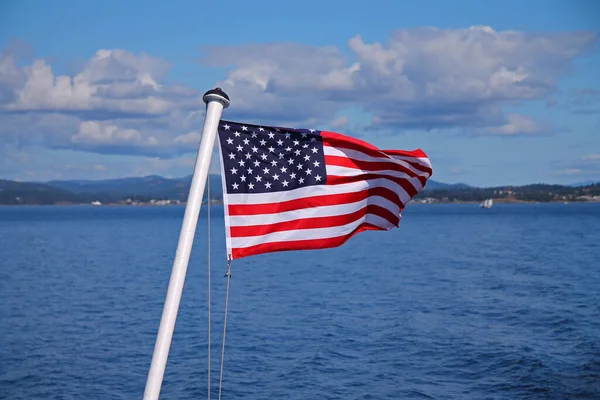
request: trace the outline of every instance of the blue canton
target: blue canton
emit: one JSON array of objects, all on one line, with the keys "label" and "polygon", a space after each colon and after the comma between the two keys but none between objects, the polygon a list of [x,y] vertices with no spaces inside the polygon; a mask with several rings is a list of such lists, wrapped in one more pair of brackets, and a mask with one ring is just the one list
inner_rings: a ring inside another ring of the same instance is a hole
[{"label": "blue canton", "polygon": [[222,164],[225,175],[227,193],[267,193],[283,191],[314,185],[324,184],[326,179],[326,173],[322,139],[319,131],[314,130],[266,127],[220,120],[218,131],[222,155]]}]

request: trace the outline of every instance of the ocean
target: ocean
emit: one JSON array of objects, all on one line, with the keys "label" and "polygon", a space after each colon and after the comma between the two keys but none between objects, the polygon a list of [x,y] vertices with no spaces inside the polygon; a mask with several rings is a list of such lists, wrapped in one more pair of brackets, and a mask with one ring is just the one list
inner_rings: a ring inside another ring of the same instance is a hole
[{"label": "ocean", "polygon": [[[600,399],[600,204],[499,204],[486,211],[475,205],[408,205],[398,230],[360,233],[338,249],[273,253],[233,261],[223,376],[223,399]],[[142,399],[184,211],[180,206],[144,207],[53,206],[49,207],[0,207],[0,399]],[[203,205],[160,399],[207,399],[207,212]],[[226,267],[222,206],[211,205],[212,352],[211,375],[212,398],[217,398],[225,295]]]}]

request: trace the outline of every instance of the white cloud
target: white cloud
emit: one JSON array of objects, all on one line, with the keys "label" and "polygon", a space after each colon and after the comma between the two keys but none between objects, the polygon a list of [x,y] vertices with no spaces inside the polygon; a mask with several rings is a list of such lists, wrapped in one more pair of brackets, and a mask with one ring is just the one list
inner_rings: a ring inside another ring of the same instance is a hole
[{"label": "white cloud", "polygon": [[133,142],[140,142],[142,138],[140,132],[134,129],[122,129],[117,126],[106,123],[95,121],[85,121],[80,123],[79,132],[71,137],[72,142],[97,143]]},{"label": "white cloud", "polygon": [[196,131],[193,131],[186,134],[175,137],[174,142],[174,143],[179,144],[199,144],[201,139],[201,133]]},{"label": "white cloud", "polygon": [[100,49],[84,67],[82,71],[73,76],[55,75],[50,65],[43,59],[36,60],[30,65],[20,69],[14,56],[6,55],[0,59],[0,87],[5,87],[10,81],[13,101],[3,104],[0,108],[6,111],[39,111],[50,110],[59,112],[102,113],[109,115],[113,118],[119,116],[140,115],[150,116],[163,115],[174,109],[200,104],[197,100],[186,104],[181,99],[188,99],[197,95],[196,91],[182,86],[160,84],[159,81],[165,77],[170,68],[170,63],[144,54],[137,55],[121,50],[106,50]]},{"label": "white cloud", "polygon": [[[217,83],[231,96],[232,105],[227,111],[227,118],[282,125],[313,127],[347,127],[350,119],[339,114],[351,108],[373,118],[368,129],[457,129],[495,135],[531,134],[548,131],[546,127],[524,115],[504,114],[503,105],[534,99],[546,99],[556,91],[556,79],[568,72],[572,60],[585,52],[596,38],[590,33],[529,34],[513,31],[494,32],[490,27],[472,27],[465,29],[444,29],[426,28],[399,30],[391,34],[386,43],[368,42],[358,35],[348,40],[347,48],[307,46],[293,43],[216,46],[207,49],[205,64],[224,69],[222,81]],[[0,143],[23,148],[30,145],[83,150],[89,152],[169,157],[196,150],[203,121],[204,104],[197,89],[167,82],[170,62],[144,54],[135,54],[119,49],[100,49],[76,74],[58,75],[46,59],[35,59],[26,63],[12,47],[0,52]]]},{"label": "white cloud", "polygon": [[333,119],[329,124],[332,128],[345,128],[349,123],[349,119],[347,116],[343,115]]},{"label": "white cloud", "polygon": [[595,161],[596,161],[600,160],[600,154],[591,154],[584,157],[584,160]]},{"label": "white cloud", "polygon": [[492,128],[490,131],[495,134],[502,135],[509,135],[532,134],[543,133],[544,131],[541,125],[538,124],[528,117],[516,114],[511,113],[507,115],[507,123],[501,126]]},{"label": "white cloud", "polygon": [[583,32],[552,34],[530,34],[514,31],[495,32],[490,27],[472,27],[467,29],[443,29],[427,28],[400,30],[393,33],[386,44],[365,42],[361,36],[352,37],[347,44],[353,57],[346,58],[339,49],[328,47],[309,47],[292,44],[272,44],[245,46],[216,46],[207,49],[206,62],[218,66],[235,66],[220,84],[227,90],[235,106],[232,111],[244,116],[292,118],[289,110],[294,110],[297,119],[314,118],[322,123],[330,118],[333,112],[348,106],[358,106],[373,114],[373,126],[423,128],[488,126],[508,132],[514,128],[515,117],[504,116],[499,110],[507,102],[544,98],[555,90],[556,80],[567,71],[572,60],[589,49],[596,37],[591,33]]}]

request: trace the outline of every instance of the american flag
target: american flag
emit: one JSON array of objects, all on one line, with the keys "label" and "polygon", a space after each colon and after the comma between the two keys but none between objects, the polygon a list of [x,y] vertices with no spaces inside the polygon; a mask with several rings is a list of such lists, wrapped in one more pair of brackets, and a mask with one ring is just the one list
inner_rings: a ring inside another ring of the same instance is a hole
[{"label": "american flag", "polygon": [[218,129],[221,157],[227,248],[230,259],[277,251],[328,248],[341,245],[354,235],[365,230],[388,230],[399,225],[401,213],[405,206],[425,185],[432,172],[430,161],[424,151],[381,150],[363,141],[341,134],[311,129],[296,129],[253,125],[221,120]]}]

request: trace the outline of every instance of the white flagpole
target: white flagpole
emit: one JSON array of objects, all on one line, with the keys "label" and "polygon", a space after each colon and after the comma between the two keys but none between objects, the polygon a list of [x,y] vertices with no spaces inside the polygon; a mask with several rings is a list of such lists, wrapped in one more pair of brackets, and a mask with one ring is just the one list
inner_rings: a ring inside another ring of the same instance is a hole
[{"label": "white flagpole", "polygon": [[207,106],[204,126],[193,175],[173,266],[153,355],[148,375],[143,400],[158,400],[163,379],[181,297],[200,210],[216,136],[219,122],[223,111],[230,103],[229,97],[219,87],[205,93],[203,99]]}]

